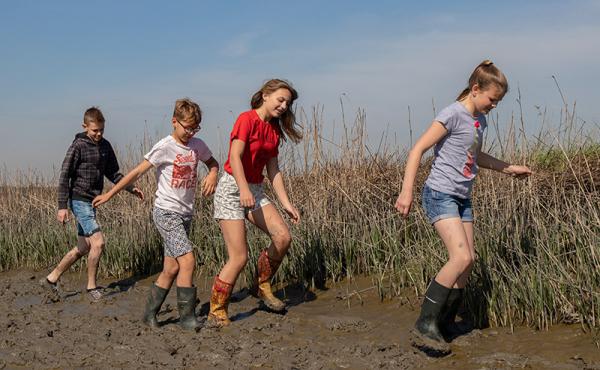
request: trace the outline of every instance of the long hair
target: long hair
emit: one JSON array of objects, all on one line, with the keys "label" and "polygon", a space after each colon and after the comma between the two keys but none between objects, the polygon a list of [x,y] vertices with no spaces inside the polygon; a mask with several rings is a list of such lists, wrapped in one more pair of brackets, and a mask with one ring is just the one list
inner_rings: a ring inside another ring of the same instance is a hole
[{"label": "long hair", "polygon": [[288,105],[287,109],[277,120],[278,122],[270,121],[273,123],[277,123],[282,131],[282,136],[283,140],[291,139],[293,143],[298,143],[302,138],[302,133],[298,127],[296,120],[295,114],[292,108],[292,104],[298,97],[298,93],[292,86],[290,82],[280,79],[271,79],[264,84],[259,91],[253,94],[250,103],[252,109],[257,109],[261,107],[263,103],[263,95],[267,95],[272,93],[281,88],[286,89],[291,93],[291,100]]},{"label": "long hair", "polygon": [[474,70],[469,78],[468,85],[458,96],[456,100],[459,101],[463,100],[469,93],[476,83],[480,89],[484,90],[493,85],[497,86],[505,94],[508,90],[508,83],[504,74],[496,67],[492,61],[488,60],[483,60]]}]

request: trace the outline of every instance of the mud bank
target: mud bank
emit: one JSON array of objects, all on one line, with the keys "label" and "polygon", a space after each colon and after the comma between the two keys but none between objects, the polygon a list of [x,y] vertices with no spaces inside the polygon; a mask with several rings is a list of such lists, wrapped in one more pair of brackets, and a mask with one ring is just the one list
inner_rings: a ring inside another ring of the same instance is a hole
[{"label": "mud bank", "polygon": [[[42,272],[14,271],[0,274],[0,368],[202,368],[351,369],[379,368],[388,369],[493,369],[497,368],[600,369],[600,350],[595,346],[593,336],[582,332],[578,326],[557,326],[548,331],[537,332],[526,328],[517,328],[512,335],[509,329],[495,328],[474,331],[452,341],[452,355],[442,358],[429,358],[411,346],[408,333],[418,313],[414,305],[402,298],[380,303],[368,279],[335,284],[325,291],[312,292],[291,288],[277,292],[289,304],[288,312],[284,315],[272,314],[260,308],[258,300],[242,291],[236,295],[237,301],[229,305],[233,324],[223,329],[204,328],[197,332],[185,332],[178,327],[175,291],[171,292],[159,316],[162,326],[158,331],[145,327],[139,320],[153,276],[141,280],[103,281],[107,286],[105,300],[93,303],[80,291],[85,284],[84,275],[73,274],[63,277],[63,289],[72,292],[57,299],[37,285]],[[199,282],[199,311],[204,319],[208,310],[208,281]]]}]

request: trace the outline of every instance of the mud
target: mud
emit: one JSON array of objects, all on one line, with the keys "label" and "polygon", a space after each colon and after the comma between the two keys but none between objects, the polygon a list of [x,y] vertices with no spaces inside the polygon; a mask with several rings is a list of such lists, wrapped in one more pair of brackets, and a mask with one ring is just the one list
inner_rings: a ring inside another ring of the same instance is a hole
[{"label": "mud", "polygon": [[[279,291],[277,295],[285,298],[289,308],[285,315],[270,313],[260,306],[259,301],[242,290],[237,292],[235,301],[230,306],[231,326],[219,329],[202,328],[199,332],[185,332],[178,327],[175,291],[171,291],[159,316],[162,325],[160,329],[150,329],[142,324],[140,318],[147,293],[153,278],[107,281],[106,297],[100,302],[91,302],[85,294],[79,291],[85,284],[84,275],[71,274],[62,278],[62,288],[72,292],[53,297],[37,284],[42,272],[14,271],[0,274],[0,369],[39,368],[189,368],[363,369],[368,368],[397,369],[498,369],[600,369],[600,350],[596,346],[592,334],[586,334],[577,326],[557,326],[548,331],[535,331],[525,328],[516,328],[513,334],[506,327],[475,330],[451,342],[452,354],[443,358],[430,358],[410,345],[409,332],[418,313],[416,303],[404,298],[380,303],[369,279],[334,284],[324,291],[308,291],[294,287]],[[209,282],[199,279],[199,310],[202,319],[206,318]]]}]

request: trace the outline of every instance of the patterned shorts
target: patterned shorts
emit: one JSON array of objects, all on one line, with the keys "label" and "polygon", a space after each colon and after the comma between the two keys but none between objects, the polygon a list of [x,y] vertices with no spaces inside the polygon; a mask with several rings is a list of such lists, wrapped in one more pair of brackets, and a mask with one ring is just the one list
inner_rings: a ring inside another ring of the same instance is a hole
[{"label": "patterned shorts", "polygon": [[165,210],[154,206],[153,211],[153,220],[163,240],[164,250],[165,256],[176,258],[193,251],[193,244],[189,239],[189,235],[192,219],[192,215],[184,215],[171,211]]},{"label": "patterned shorts", "polygon": [[240,203],[240,192],[234,177],[225,171],[219,180],[214,197],[214,218],[226,220],[244,220],[248,213],[261,208],[272,203],[264,193],[263,185],[249,183],[250,189],[255,199],[255,206],[251,209],[242,207]]}]

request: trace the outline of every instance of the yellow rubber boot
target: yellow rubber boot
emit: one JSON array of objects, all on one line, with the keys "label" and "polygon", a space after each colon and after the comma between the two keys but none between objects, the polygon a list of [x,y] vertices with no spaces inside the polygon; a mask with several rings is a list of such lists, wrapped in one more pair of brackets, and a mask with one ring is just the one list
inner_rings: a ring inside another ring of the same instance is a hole
[{"label": "yellow rubber boot", "polygon": [[273,259],[268,256],[267,250],[263,250],[260,255],[258,261],[258,295],[269,309],[275,312],[281,312],[285,311],[286,306],[284,302],[283,302],[273,295],[270,282],[272,277],[275,273],[281,262],[282,261]]},{"label": "yellow rubber boot", "polygon": [[223,281],[216,275],[212,290],[210,301],[210,310],[208,316],[209,325],[214,326],[221,327],[229,325],[231,322],[228,317],[227,311],[231,294],[232,293],[233,285]]}]

